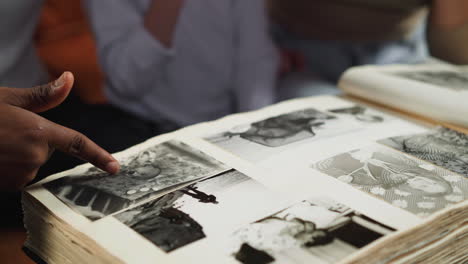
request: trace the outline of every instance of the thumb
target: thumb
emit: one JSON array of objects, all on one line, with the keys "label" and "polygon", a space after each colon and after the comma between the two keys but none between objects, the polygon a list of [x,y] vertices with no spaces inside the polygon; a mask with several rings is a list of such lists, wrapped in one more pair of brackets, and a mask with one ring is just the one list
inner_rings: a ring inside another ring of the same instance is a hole
[{"label": "thumb", "polygon": [[64,101],[64,100],[68,95],[73,85],[74,77],[72,73],[68,72],[64,72],[58,79],[47,84],[25,89],[11,88],[4,88],[4,92],[8,95],[3,96],[3,102],[35,112],[42,112],[55,107]]}]

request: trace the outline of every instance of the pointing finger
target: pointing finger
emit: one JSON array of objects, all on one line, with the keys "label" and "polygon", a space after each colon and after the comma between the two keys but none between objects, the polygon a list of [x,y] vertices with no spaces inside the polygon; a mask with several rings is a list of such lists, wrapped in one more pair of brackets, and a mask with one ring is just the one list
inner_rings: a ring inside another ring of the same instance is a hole
[{"label": "pointing finger", "polygon": [[109,173],[114,174],[118,172],[120,168],[119,163],[106,151],[82,134],[78,132],[48,121],[48,125],[46,131],[47,138],[50,146],[55,148],[63,152],[77,157],[88,162],[101,169]]}]

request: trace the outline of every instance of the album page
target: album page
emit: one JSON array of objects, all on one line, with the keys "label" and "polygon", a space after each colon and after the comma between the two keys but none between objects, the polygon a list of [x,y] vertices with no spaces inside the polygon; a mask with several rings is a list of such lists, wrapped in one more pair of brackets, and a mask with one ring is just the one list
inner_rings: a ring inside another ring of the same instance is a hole
[{"label": "album page", "polygon": [[423,65],[402,65],[380,66],[365,66],[352,68],[344,73],[339,83],[339,87],[348,94],[386,105],[404,111],[417,114],[434,120],[451,123],[468,128],[468,106],[466,102],[468,99],[468,69],[465,67],[460,67],[447,64],[425,64]]},{"label": "album page", "polygon": [[28,193],[45,205],[54,215],[124,262],[138,263],[203,259],[211,263],[334,263],[350,258],[385,238],[420,225],[435,215],[464,201],[468,193],[467,167],[468,159],[468,140],[466,136],[448,129],[423,127],[353,102],[333,97],[324,96],[292,100],[252,112],[228,116],[222,119],[193,126],[155,138],[115,155],[122,164],[122,171],[116,175],[107,175],[87,165],[49,177],[28,189]]}]

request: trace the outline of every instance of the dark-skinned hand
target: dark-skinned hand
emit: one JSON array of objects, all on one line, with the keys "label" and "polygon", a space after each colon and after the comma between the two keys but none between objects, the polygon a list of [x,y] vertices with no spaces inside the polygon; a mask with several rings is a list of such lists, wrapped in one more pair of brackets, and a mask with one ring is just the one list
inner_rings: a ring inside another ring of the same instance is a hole
[{"label": "dark-skinned hand", "polygon": [[0,87],[0,173],[0,191],[14,191],[22,188],[35,177],[38,170],[48,159],[52,153],[56,149],[86,161],[109,173],[114,174],[119,171],[120,165],[112,156],[85,136],[78,132],[54,123],[36,114],[57,106],[67,97],[73,85],[74,77],[70,72],[65,72],[59,79],[48,84],[26,89]]}]

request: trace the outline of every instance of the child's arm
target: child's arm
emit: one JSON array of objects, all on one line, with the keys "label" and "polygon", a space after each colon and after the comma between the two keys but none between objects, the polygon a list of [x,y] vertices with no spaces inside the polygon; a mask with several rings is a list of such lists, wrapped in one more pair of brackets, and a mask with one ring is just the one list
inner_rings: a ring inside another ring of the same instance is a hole
[{"label": "child's arm", "polygon": [[235,18],[234,25],[237,50],[235,54],[235,71],[234,90],[237,101],[237,106],[239,111],[246,111],[271,104],[276,100],[276,81],[279,65],[279,56],[277,51],[270,36],[268,19],[267,18],[265,2],[262,0],[235,0],[234,5]]}]

